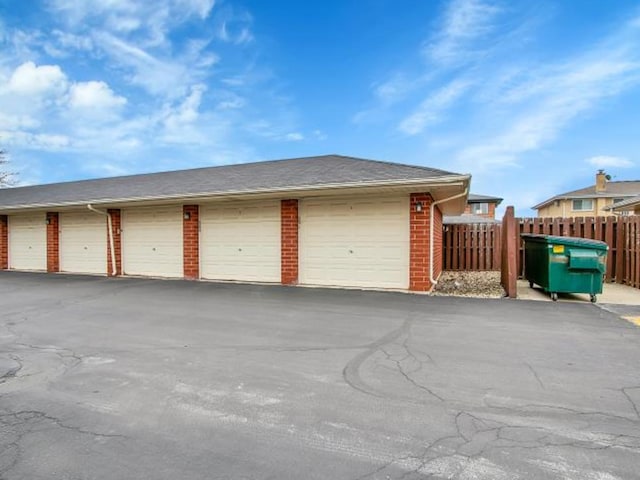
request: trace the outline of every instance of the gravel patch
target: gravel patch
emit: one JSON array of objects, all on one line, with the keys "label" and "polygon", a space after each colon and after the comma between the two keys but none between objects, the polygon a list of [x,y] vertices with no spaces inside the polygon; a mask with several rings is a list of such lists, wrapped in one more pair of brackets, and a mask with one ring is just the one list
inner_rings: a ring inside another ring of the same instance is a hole
[{"label": "gravel patch", "polygon": [[441,276],[433,292],[433,295],[442,296],[455,296],[485,298],[500,298],[504,296],[504,290],[500,283],[500,271],[444,271]]}]

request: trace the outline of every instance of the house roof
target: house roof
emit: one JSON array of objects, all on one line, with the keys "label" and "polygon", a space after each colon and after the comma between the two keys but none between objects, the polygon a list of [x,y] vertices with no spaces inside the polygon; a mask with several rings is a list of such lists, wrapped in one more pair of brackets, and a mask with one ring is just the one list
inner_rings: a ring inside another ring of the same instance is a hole
[{"label": "house roof", "polygon": [[617,202],[610,206],[606,207],[607,210],[622,211],[633,210],[635,207],[640,206],[640,195],[639,195]]},{"label": "house roof", "polygon": [[634,196],[640,194],[640,181],[611,181],[606,183],[606,191],[598,193],[595,190],[595,185],[572,191],[557,195],[546,200],[533,207],[533,209],[539,209],[551,203],[556,200],[571,199],[578,199],[624,197]]},{"label": "house roof", "polygon": [[320,156],[269,161],[146,174],[0,189],[0,210],[45,207],[116,203],[170,199],[240,195],[267,192],[281,192],[336,188],[400,185],[413,183],[462,182],[467,185],[470,177],[432,168],[408,165],[336,155]]},{"label": "house roof", "polygon": [[499,197],[469,193],[468,198],[468,203],[494,203],[498,205],[504,200]]},{"label": "house roof", "polygon": [[471,214],[464,214],[457,216],[443,216],[443,224],[447,225],[450,224],[497,224],[502,222],[499,220]]}]

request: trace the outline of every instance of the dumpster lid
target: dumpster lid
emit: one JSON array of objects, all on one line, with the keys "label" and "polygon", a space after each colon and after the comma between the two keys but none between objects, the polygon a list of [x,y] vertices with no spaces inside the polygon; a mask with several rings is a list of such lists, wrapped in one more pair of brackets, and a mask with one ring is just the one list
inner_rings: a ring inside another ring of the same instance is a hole
[{"label": "dumpster lid", "polygon": [[593,248],[601,250],[608,250],[608,246],[606,242],[578,237],[571,237],[547,235],[535,234],[521,234],[521,237],[526,241],[542,242],[545,243],[587,248]]}]

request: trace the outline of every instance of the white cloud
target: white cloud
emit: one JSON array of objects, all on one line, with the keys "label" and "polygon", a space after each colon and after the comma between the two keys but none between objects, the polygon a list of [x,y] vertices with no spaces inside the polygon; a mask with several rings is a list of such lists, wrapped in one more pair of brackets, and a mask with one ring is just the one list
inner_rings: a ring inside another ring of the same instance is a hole
[{"label": "white cloud", "polygon": [[239,45],[250,43],[254,38],[251,29],[253,18],[249,13],[245,11],[237,12],[228,7],[221,16],[218,27],[217,36],[222,41]]},{"label": "white cloud", "polygon": [[[259,141],[276,142],[302,140],[290,101],[283,93],[274,73],[254,55],[252,17],[248,11],[235,9],[227,2],[217,9],[213,0],[159,0],[152,2],[124,0],[46,0],[38,22],[16,21],[6,30],[0,25],[0,135],[18,157],[21,152],[44,152],[35,163],[46,163],[49,151],[63,152],[70,163],[82,169],[88,155],[98,164],[109,156],[115,168],[139,169],[141,164],[155,170],[158,157],[163,156],[167,168],[192,166],[204,161],[208,164],[215,158],[245,160],[251,150],[240,136],[250,134],[251,126],[264,121]],[[240,47],[246,52],[239,58],[233,57]],[[225,64],[218,71],[217,65],[224,60]],[[38,29],[47,24],[47,31]]]},{"label": "white cloud", "polygon": [[25,96],[36,95],[54,94],[63,92],[67,87],[67,78],[58,65],[46,65],[38,66],[34,63],[29,61],[24,63],[15,69],[8,82],[8,86],[11,91]]},{"label": "white cloud", "polygon": [[194,17],[204,20],[209,16],[215,4],[215,0],[158,0],[151,2],[133,2],[129,0],[50,0],[49,4],[51,9],[67,22],[70,27],[77,28],[87,27],[103,29],[112,33],[125,34],[137,33],[139,43],[149,46],[165,44],[168,32],[176,25],[181,23],[190,18]]},{"label": "white cloud", "polygon": [[612,167],[619,168],[630,168],[634,166],[634,163],[629,160],[629,159],[621,157],[600,155],[601,156],[594,156],[587,159],[586,160],[587,163],[598,168],[608,168]]},{"label": "white cloud", "polygon": [[206,90],[206,86],[202,84],[191,86],[190,92],[180,103],[175,106],[165,106],[162,123],[164,128],[163,140],[170,143],[189,143],[206,141],[202,130],[195,124],[200,118],[200,107],[203,95]]},{"label": "white cloud", "polygon": [[478,51],[477,43],[479,39],[491,33],[494,28],[494,21],[497,15],[501,12],[500,8],[484,0],[452,0],[448,7],[440,30],[433,41],[427,43],[425,51],[430,58],[436,62],[451,63],[466,58],[471,54]]},{"label": "white cloud", "polygon": [[640,60],[636,50],[640,48],[640,40],[631,36],[623,46],[616,51],[607,44],[606,53],[601,47],[597,47],[580,58],[563,64],[539,68],[532,78],[525,79],[519,84],[504,93],[503,98],[513,113],[509,115],[502,131],[492,135],[484,141],[465,147],[458,155],[464,165],[473,165],[477,168],[499,165],[516,165],[519,154],[536,150],[556,139],[560,132],[581,115],[597,107],[603,99],[617,95],[631,87],[640,84]]},{"label": "white cloud", "polygon": [[71,86],[69,103],[72,108],[81,109],[110,109],[120,107],[127,103],[127,99],[121,96],[116,95],[105,82],[99,81],[90,81],[77,83]]},{"label": "white cloud", "polygon": [[326,133],[325,133],[321,130],[320,130],[317,129],[312,132],[314,137],[318,140],[323,141],[327,139],[328,137]]},{"label": "white cloud", "polygon": [[303,134],[298,132],[293,132],[286,134],[284,137],[285,140],[290,141],[301,141],[305,138]]},{"label": "white cloud", "polygon": [[421,133],[427,126],[435,124],[441,121],[445,111],[449,108],[467,92],[471,86],[471,82],[465,79],[455,79],[425,99],[414,112],[404,119],[398,127],[400,131],[408,135],[415,135]]},{"label": "white cloud", "polygon": [[18,130],[36,128],[42,124],[38,120],[34,118],[29,115],[13,114],[9,114],[0,112],[0,129],[14,130]]},{"label": "white cloud", "polygon": [[132,84],[140,86],[153,95],[165,95],[169,97],[179,97],[185,93],[185,86],[192,82],[193,72],[188,65],[174,60],[162,60],[157,58],[141,48],[126,42],[110,34],[104,33],[95,35],[100,42],[100,46],[115,60],[120,64],[132,70],[129,80]]},{"label": "white cloud", "polygon": [[232,92],[225,92],[220,95],[222,99],[217,103],[216,108],[218,110],[236,110],[245,107],[247,103],[246,99]]},{"label": "white cloud", "polygon": [[55,134],[37,134],[21,131],[9,131],[0,131],[0,138],[2,138],[4,143],[8,145],[18,145],[28,149],[47,150],[58,150],[67,147],[71,144],[70,138],[65,135]]}]

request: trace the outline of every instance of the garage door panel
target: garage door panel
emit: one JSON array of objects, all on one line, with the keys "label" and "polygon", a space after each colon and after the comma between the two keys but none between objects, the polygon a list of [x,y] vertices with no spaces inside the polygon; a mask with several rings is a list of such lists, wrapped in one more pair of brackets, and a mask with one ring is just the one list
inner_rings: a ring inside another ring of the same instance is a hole
[{"label": "garage door panel", "polygon": [[19,270],[41,270],[43,271],[47,269],[47,240],[45,214],[39,214],[8,216],[9,268]]},{"label": "garage door panel", "polygon": [[93,213],[60,213],[59,218],[60,237],[59,238],[60,270],[64,272],[102,274],[107,274],[107,226],[106,217]]},{"label": "garage door panel", "polygon": [[207,279],[245,281],[280,282],[280,201],[268,201],[270,202],[251,203],[241,202],[224,205],[211,205],[203,206],[200,213],[201,229],[201,243],[200,247],[201,263],[201,276]]},{"label": "garage door panel", "polygon": [[300,249],[300,279],[302,283],[319,285],[394,288],[408,288],[409,248],[409,200],[407,196],[377,198],[373,197],[357,198],[304,200],[301,204]]},{"label": "garage door panel", "polygon": [[177,278],[183,277],[183,245],[182,206],[172,206],[170,207],[160,207],[133,209],[123,211],[122,220],[122,245],[123,267],[125,274]]}]

